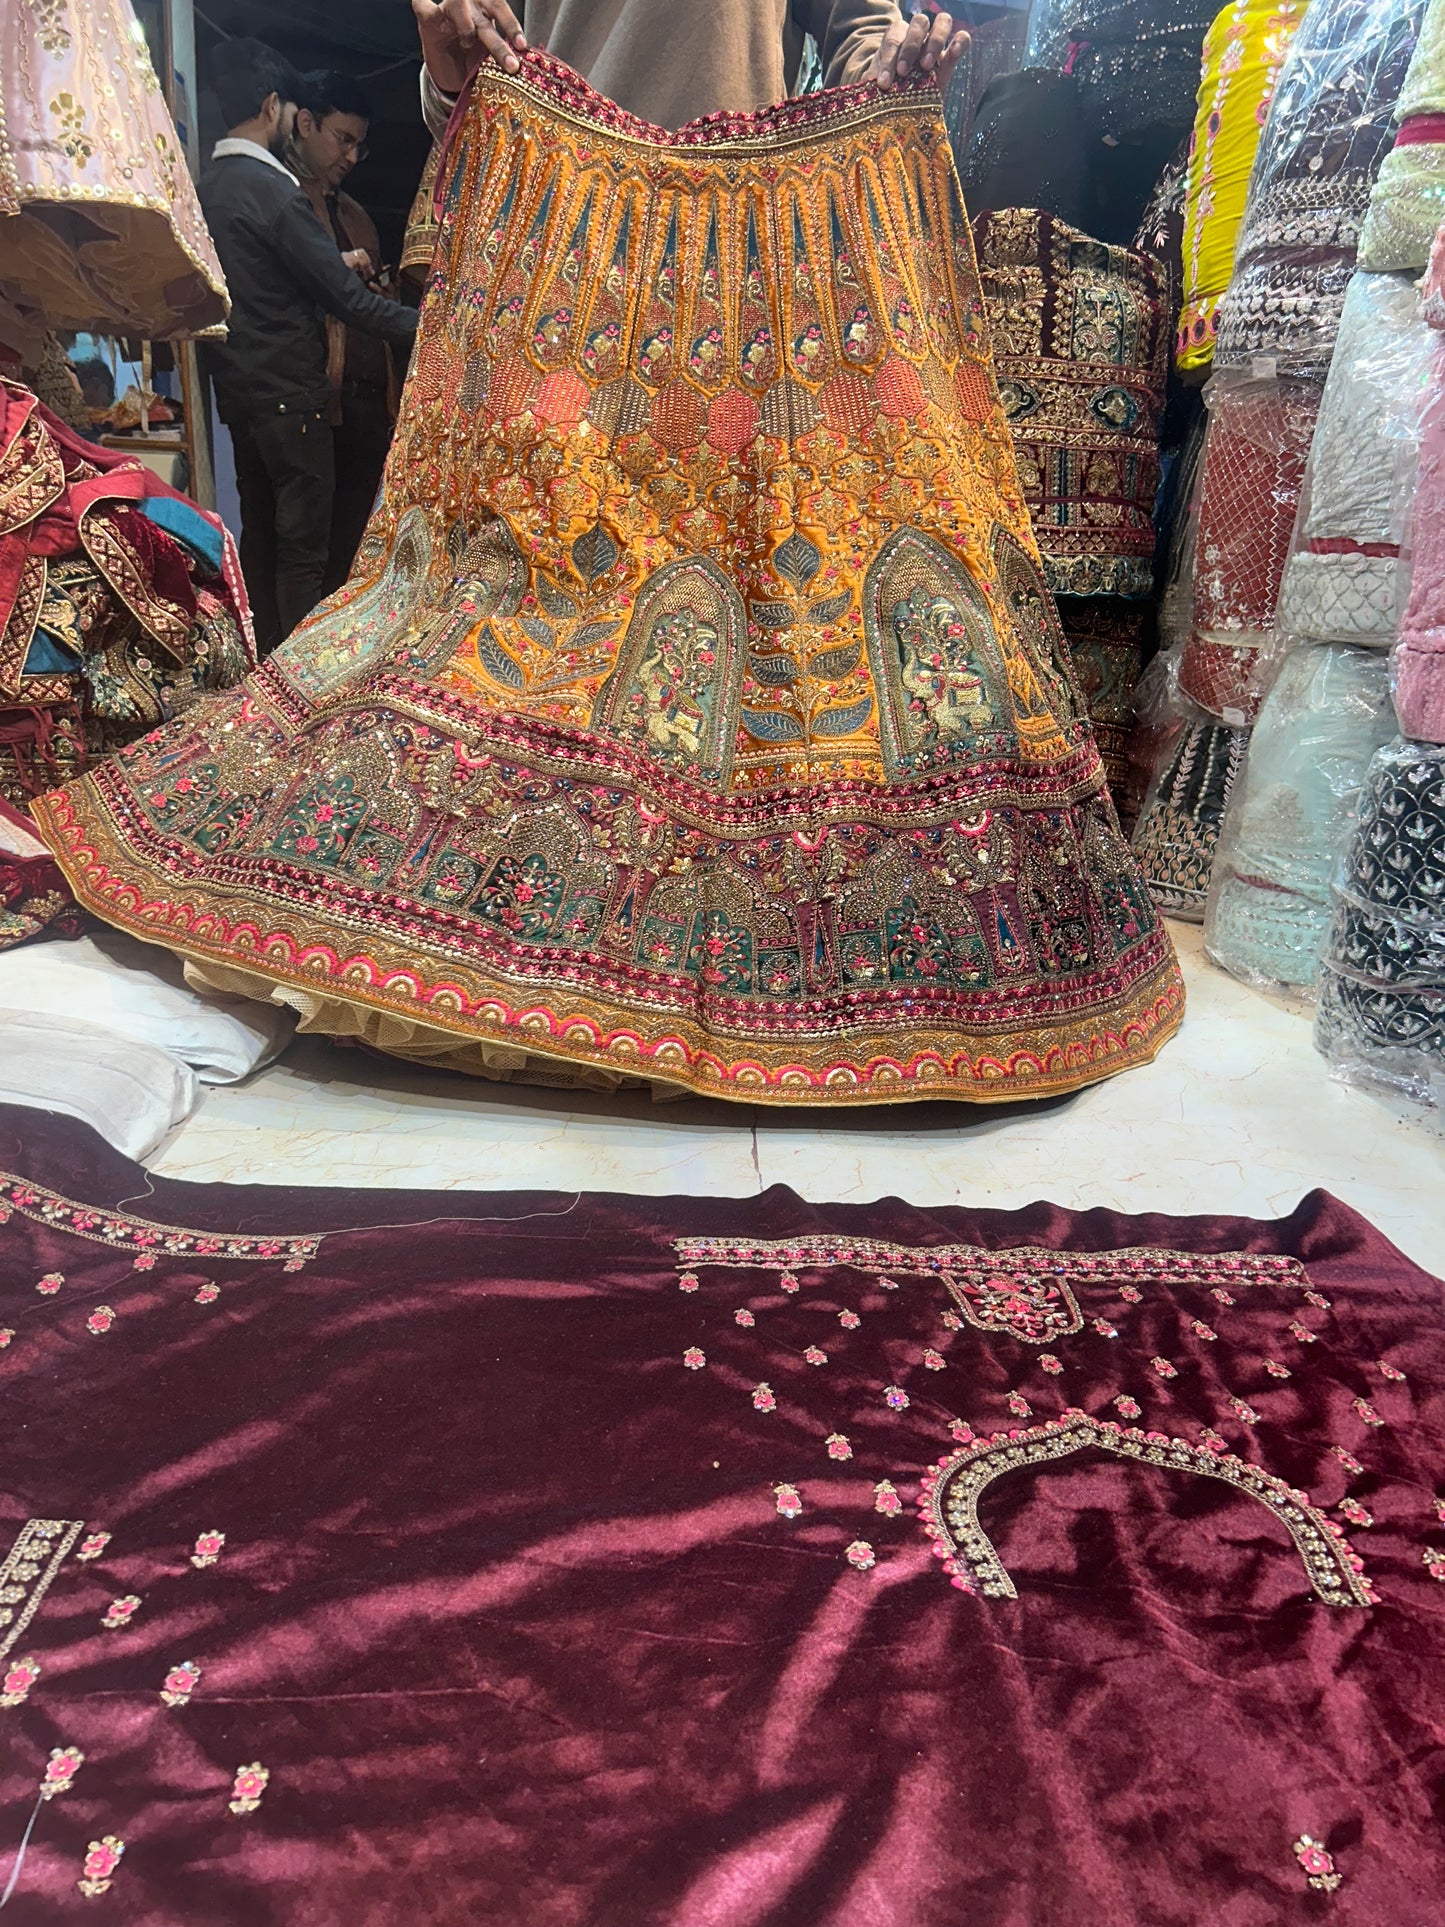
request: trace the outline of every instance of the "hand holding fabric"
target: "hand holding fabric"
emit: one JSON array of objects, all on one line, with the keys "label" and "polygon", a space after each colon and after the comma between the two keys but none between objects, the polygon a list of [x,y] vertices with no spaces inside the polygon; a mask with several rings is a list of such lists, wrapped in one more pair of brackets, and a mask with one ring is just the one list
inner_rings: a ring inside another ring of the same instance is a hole
[{"label": "hand holding fabric", "polygon": [[526,48],[527,42],[518,19],[505,0],[411,0],[417,22],[425,66],[437,88],[450,96],[458,95],[477,66],[488,57],[510,74],[519,71],[517,52]]},{"label": "hand holding fabric", "polygon": [[946,92],[959,62],[970,43],[970,35],[962,28],[955,30],[951,14],[945,11],[932,14],[917,12],[906,25],[900,18],[886,33],[869,77],[877,80],[880,87],[887,89],[896,79],[905,79],[918,70],[935,75],[941,92]]}]

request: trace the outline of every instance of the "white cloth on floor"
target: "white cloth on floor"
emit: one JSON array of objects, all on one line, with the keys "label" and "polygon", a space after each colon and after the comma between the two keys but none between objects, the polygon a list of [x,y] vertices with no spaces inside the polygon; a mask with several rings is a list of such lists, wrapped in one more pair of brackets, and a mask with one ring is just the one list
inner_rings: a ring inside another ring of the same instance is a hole
[{"label": "white cloth on floor", "polygon": [[31,943],[0,954],[0,1012],[27,1016],[37,1021],[77,1020],[117,1039],[165,1051],[193,1069],[203,1083],[221,1084],[239,1080],[281,1052],[293,1033],[296,1021],[290,1013],[240,998],[198,992],[186,983],[181,962],[172,954],[112,931],[77,940]]},{"label": "white cloth on floor", "polygon": [[[125,1156],[139,1162],[150,1154],[174,1126],[189,1116],[197,1101],[197,1078],[191,1068],[161,1048],[119,1037],[78,1020],[0,1010],[0,1102],[60,1113],[86,1123]],[[35,947],[52,951],[63,946],[52,944]]]}]

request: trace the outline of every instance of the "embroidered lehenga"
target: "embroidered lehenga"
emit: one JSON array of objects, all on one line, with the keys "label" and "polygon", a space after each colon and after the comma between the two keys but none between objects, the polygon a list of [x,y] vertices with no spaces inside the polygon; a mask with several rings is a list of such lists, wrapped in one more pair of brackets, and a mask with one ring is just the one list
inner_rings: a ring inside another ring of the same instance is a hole
[{"label": "embroidered lehenga", "polygon": [[1179,1022],[1183,995],[1171,948],[1119,832],[1031,533],[993,377],[976,272],[935,93],[859,88],[664,134],[605,104],[566,69],[534,53],[517,78],[483,70],[441,172],[441,226],[416,355],[382,495],[352,578],[240,689],[45,802],[43,825],[82,901],[117,924],[181,951],[207,980],[295,1004],[311,1027],[493,1075],[657,1083],[752,1101],[816,1104],[1031,1096],[1070,1089],[1151,1057]]}]

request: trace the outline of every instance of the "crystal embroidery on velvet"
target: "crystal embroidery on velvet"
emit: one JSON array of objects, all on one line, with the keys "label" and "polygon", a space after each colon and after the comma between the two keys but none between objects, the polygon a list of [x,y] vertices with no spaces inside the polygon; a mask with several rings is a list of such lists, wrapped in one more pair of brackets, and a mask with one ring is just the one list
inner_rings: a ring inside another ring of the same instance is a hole
[{"label": "crystal embroidery on velvet", "polygon": [[15,1174],[0,1172],[0,1225],[16,1213],[42,1226],[65,1231],[88,1241],[131,1253],[136,1270],[153,1269],[158,1257],[203,1255],[217,1258],[252,1261],[282,1261],[285,1271],[298,1271],[319,1250],[321,1236],[257,1236],[189,1230],[75,1202]]},{"label": "crystal embroidery on velvet", "polygon": [[[25,1522],[0,1568],[0,1658],[11,1651],[29,1625],[64,1560],[85,1526],[83,1521],[33,1519]],[[6,1692],[15,1691],[6,1679]]]},{"label": "crystal embroidery on velvet", "polygon": [[1159,1468],[1221,1480],[1260,1502],[1285,1526],[1301,1558],[1314,1591],[1328,1606],[1361,1607],[1378,1602],[1363,1575],[1363,1564],[1351,1550],[1341,1528],[1284,1481],[1229,1452],[1212,1450],[1157,1432],[1147,1433],[1075,1412],[1033,1428],[979,1439],[940,1461],[924,1476],[919,1513],[947,1572],[965,1577],[971,1588],[990,1598],[1017,1598],[1016,1589],[978,1520],[978,1502],[986,1487],[1004,1474],[1046,1464],[1090,1447]]}]

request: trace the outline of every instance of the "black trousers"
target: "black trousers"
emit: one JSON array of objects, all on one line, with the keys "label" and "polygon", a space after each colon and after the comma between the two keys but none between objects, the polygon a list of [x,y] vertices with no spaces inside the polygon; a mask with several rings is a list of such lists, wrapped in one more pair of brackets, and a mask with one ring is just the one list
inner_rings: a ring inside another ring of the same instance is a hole
[{"label": "black trousers", "polygon": [[323,587],[327,595],[347,579],[377,496],[392,435],[385,388],[363,389],[348,386],[342,390],[342,422],[332,431],[335,460],[335,480],[328,561]]},{"label": "black trousers", "polygon": [[335,488],[333,431],[320,412],[309,414],[287,412],[231,423],[242,523],[241,562],[253,608],[259,654],[268,656],[321,599],[327,569]]}]

